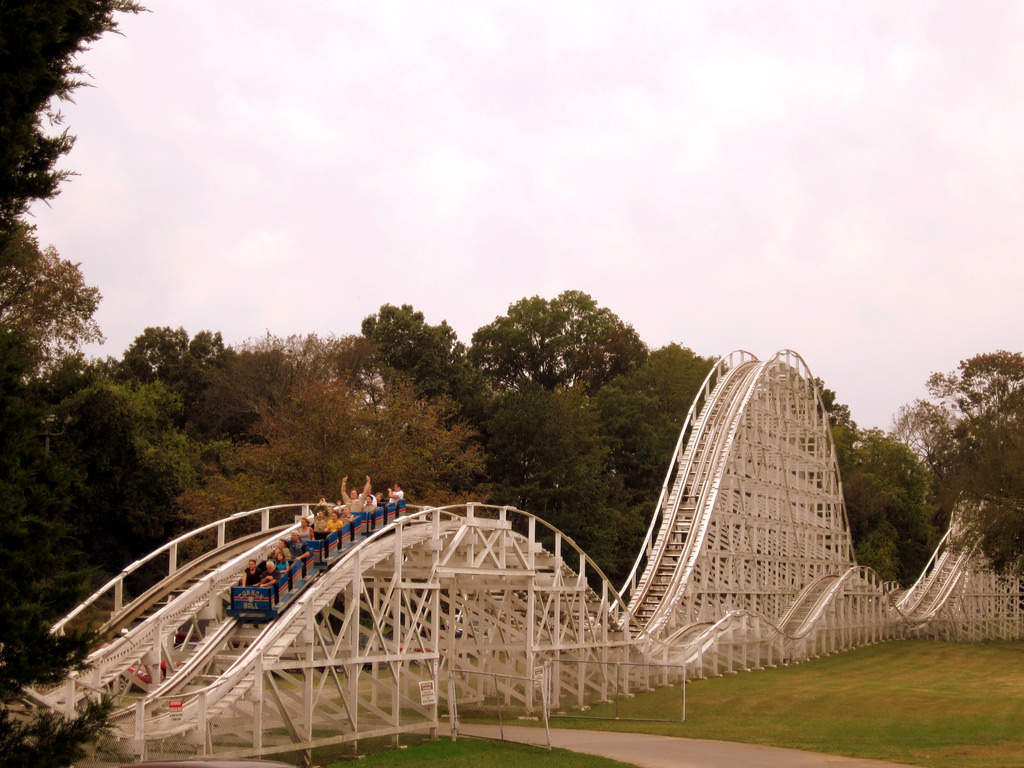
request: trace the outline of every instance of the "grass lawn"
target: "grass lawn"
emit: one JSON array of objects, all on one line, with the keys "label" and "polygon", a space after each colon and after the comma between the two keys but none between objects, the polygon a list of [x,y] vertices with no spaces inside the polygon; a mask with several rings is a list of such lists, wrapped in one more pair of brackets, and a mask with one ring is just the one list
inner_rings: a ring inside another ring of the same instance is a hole
[{"label": "grass lawn", "polygon": [[[687,689],[686,721],[681,723],[648,723],[579,719],[552,721],[559,726],[629,731],[753,743],[945,768],[1006,768],[1024,765],[1024,643],[960,644],[924,641],[898,641],[866,647],[796,665],[690,682]],[[662,718],[679,713],[680,690],[671,687],[619,702],[619,717]],[[587,716],[614,716],[613,704],[588,711]]]},{"label": "grass lawn", "polygon": [[[796,665],[690,682],[687,691],[686,722],[659,723],[596,719],[615,716],[614,704],[596,707],[578,719],[552,719],[551,727],[594,728],[753,743],[943,768],[1014,768],[1024,765],[1024,643],[959,644],[923,641],[899,641],[870,646]],[[365,758],[364,767],[393,766],[460,768],[487,764],[488,768],[513,768],[528,762],[537,768],[557,765],[561,768],[612,768],[620,764],[583,755],[467,739],[452,744],[442,737],[441,741],[398,751],[383,752]],[[662,689],[619,702],[619,716],[656,719],[680,715],[680,688]]]}]

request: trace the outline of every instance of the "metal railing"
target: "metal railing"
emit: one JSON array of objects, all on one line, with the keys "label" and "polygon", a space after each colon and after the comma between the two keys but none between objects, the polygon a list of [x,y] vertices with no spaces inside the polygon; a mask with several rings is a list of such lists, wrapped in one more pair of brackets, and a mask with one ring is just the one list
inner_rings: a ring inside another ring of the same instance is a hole
[{"label": "metal railing", "polygon": [[[222,519],[206,524],[173,539],[144,557],[130,564],[96,591],[67,615],[52,626],[51,634],[62,635],[68,624],[108,596],[112,596],[113,600],[110,616],[117,614],[124,606],[126,580],[164,555],[167,559],[166,574],[161,575],[154,583],[174,574],[180,565],[179,552],[184,544],[193,542],[201,546],[205,543],[203,535],[215,531],[214,545],[204,549],[197,554],[201,555],[224,546],[229,541],[227,535],[229,526],[235,522],[258,517],[261,532],[271,529],[271,515],[285,515],[287,510],[293,510],[293,517],[300,514],[309,516],[310,504],[283,504],[239,512]],[[247,534],[253,531],[242,531],[239,535]]]}]

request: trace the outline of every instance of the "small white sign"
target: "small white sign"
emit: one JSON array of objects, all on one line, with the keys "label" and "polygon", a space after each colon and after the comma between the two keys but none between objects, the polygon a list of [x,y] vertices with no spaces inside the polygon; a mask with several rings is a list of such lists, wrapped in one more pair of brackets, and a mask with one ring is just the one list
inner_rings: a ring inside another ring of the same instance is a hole
[{"label": "small white sign", "polygon": [[419,682],[420,697],[422,706],[431,706],[437,704],[435,685],[433,680],[425,680]]},{"label": "small white sign", "polygon": [[183,709],[183,700],[179,698],[175,699],[170,699],[168,703],[170,716],[172,720],[179,721],[182,719]]},{"label": "small white sign", "polygon": [[534,669],[534,682],[536,688],[542,688],[543,684],[544,674],[544,666],[536,666]]}]

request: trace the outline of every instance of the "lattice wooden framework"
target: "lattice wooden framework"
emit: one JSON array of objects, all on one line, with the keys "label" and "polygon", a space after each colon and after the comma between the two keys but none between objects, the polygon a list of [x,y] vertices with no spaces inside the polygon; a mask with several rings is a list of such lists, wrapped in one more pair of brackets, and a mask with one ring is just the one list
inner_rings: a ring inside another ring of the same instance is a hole
[{"label": "lattice wooden framework", "polygon": [[[918,582],[906,591],[893,591],[871,571],[854,564],[834,450],[819,393],[802,358],[787,350],[762,363],[747,352],[736,352],[716,364],[686,418],[645,543],[625,587],[617,591],[571,541],[526,512],[473,504],[414,512],[357,543],[329,569],[315,577],[274,622],[256,626],[227,617],[227,594],[248,558],[266,549],[267,536],[279,537],[308,506],[241,513],[171,542],[153,555],[168,558],[167,576],[131,603],[124,604],[126,578],[146,562],[134,564],[93,596],[88,606],[113,595],[114,610],[103,629],[113,641],[94,652],[92,669],[50,689],[26,691],[25,706],[72,713],[88,698],[111,695],[121,707],[96,765],[155,756],[206,754],[255,756],[438,728],[439,704],[486,708],[504,703],[530,713],[543,705],[564,709],[689,676],[787,663],[908,634],[968,640],[1024,638],[1024,602],[1019,581],[997,578],[944,540]],[[215,542],[213,549],[191,563],[180,564],[178,552],[196,534]],[[537,670],[544,670],[545,689],[535,685]],[[139,679],[140,667],[153,673],[148,681]],[[228,524],[246,526],[235,536]]]},{"label": "lattice wooden framework", "polygon": [[[511,509],[471,505],[413,513],[356,545],[351,553],[312,584],[278,621],[259,627],[223,618],[210,624],[166,682],[142,695],[121,691],[122,710],[115,716],[107,751],[124,757],[193,754],[260,755],[435,728],[439,719],[436,705],[422,705],[419,684],[427,682],[446,699],[456,693],[463,708],[511,702],[528,710],[540,707],[540,693],[530,679],[539,665],[561,663],[552,701],[554,705],[608,697],[607,665],[637,660],[627,618],[611,585],[597,573],[600,591],[590,588],[587,577],[596,567],[569,541],[534,517]],[[223,613],[223,598],[195,606],[197,613]],[[551,542],[550,551],[542,546],[541,537]]]},{"label": "lattice wooden framework", "polygon": [[999,576],[986,567],[983,558],[951,545],[958,527],[958,510],[952,524],[916,583],[896,598],[895,609],[914,635],[955,641],[1012,640],[1024,638],[1024,592],[1020,579]]},{"label": "lattice wooden framework", "polygon": [[650,657],[689,665],[702,674],[800,660],[872,642],[913,635],[959,639],[1024,638],[1024,604],[1019,580],[997,578],[971,557],[943,541],[919,581],[907,592],[891,592],[871,570],[854,565],[837,463],[824,408],[809,370],[799,355],[785,350],[764,363],[742,350],[722,359],[712,370],[687,417],[644,545],[622,594],[629,599],[629,614],[643,630],[638,640]]},{"label": "lattice wooden framework", "polygon": [[852,565],[852,554],[835,454],[825,413],[813,380],[798,355],[785,351],[763,363],[742,352],[721,361],[705,383],[706,396],[690,412],[675,462],[671,467],[648,540],[634,573],[643,573],[630,593],[630,613],[653,635],[700,622],[714,622],[731,611],[742,610],[776,622],[806,586],[819,577],[838,574]]}]

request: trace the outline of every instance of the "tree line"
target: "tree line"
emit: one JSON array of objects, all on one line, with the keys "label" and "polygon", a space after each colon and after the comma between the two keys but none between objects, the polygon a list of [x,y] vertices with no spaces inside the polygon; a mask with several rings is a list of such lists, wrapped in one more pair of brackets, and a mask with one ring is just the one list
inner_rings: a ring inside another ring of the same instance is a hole
[{"label": "tree line", "polygon": [[[386,304],[362,321],[360,333],[340,336],[259,337],[230,347],[219,332],[147,327],[119,358],[89,359],[79,352],[58,354],[21,342],[34,366],[24,375],[25,393],[39,415],[37,442],[45,443],[48,466],[61,468],[62,525],[73,534],[82,563],[103,579],[183,531],[245,508],[337,496],[340,477],[371,475],[380,487],[401,481],[413,503],[442,504],[472,500],[518,507],[543,517],[577,542],[616,584],[628,573],[656,504],[681,425],[714,360],[675,343],[651,351],[628,323],[581,291],[567,291],[553,299],[524,297],[462,344],[446,321],[433,326],[413,306]],[[832,390],[818,380],[835,443],[856,557],[887,580],[909,584],[921,572],[968,481],[978,483],[977,450],[953,456],[951,445],[978,441],[978,426],[960,439],[952,408],[923,401],[903,409],[896,432],[860,429]],[[957,387],[953,374],[936,377],[948,391]],[[934,413],[945,414],[944,433],[934,427]]]},{"label": "tree line", "polygon": [[262,337],[229,347],[218,332],[148,327],[119,358],[92,361],[73,353],[35,371],[29,388],[48,419],[48,461],[66,469],[61,495],[69,503],[63,522],[74,529],[83,562],[104,574],[113,573],[182,531],[244,508],[337,495],[340,477],[371,475],[379,487],[401,481],[413,503],[436,504],[470,500],[516,506],[546,518],[582,546],[614,580],[627,573],[662,484],[682,418],[714,361],[675,344],[651,352],[628,324],[581,292],[568,291],[554,299],[524,298],[462,345],[446,322],[431,326],[414,307],[385,305],[362,322],[361,333],[344,336]]}]

